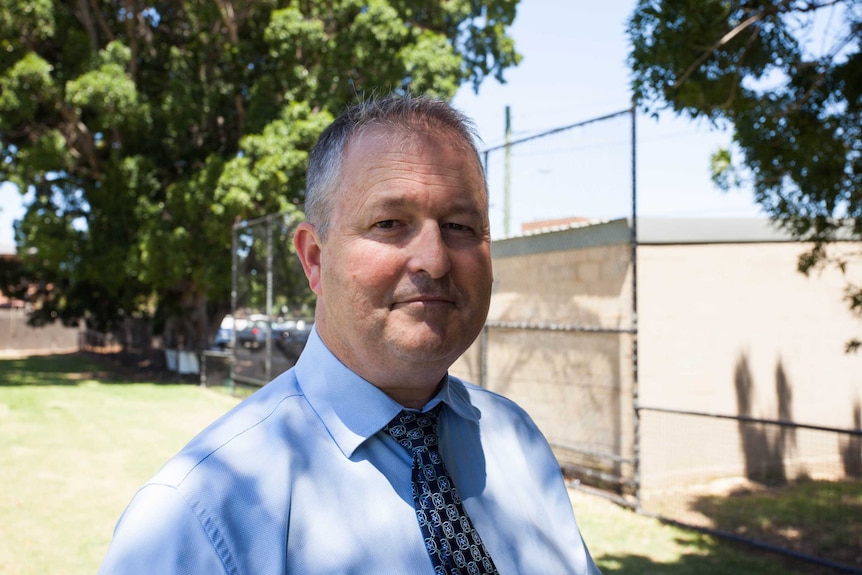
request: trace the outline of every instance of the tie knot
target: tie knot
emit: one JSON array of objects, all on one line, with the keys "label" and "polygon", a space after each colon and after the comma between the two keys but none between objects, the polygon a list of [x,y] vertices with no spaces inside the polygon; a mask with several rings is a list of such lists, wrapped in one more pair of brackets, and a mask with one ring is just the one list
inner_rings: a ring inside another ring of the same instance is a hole
[{"label": "tie knot", "polygon": [[424,449],[436,450],[438,441],[438,415],[442,404],[425,413],[403,410],[383,429],[406,449],[412,452]]}]

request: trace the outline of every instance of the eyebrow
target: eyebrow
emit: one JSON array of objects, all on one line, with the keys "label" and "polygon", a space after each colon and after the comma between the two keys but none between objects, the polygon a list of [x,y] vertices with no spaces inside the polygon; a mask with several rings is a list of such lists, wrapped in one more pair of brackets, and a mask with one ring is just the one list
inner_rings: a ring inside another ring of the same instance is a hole
[{"label": "eyebrow", "polygon": [[[376,209],[397,209],[411,206],[413,202],[409,201],[402,195],[394,195],[375,199],[369,205]],[[465,213],[479,217],[483,217],[487,212],[483,209],[478,209],[472,205],[472,202],[462,202],[457,199],[449,203],[447,207],[450,212]]]}]

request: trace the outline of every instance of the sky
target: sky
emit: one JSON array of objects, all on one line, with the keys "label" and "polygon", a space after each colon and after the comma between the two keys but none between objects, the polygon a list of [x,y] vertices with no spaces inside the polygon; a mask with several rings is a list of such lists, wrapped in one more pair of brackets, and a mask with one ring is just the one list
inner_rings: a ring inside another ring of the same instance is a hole
[{"label": "sky", "polygon": [[[630,74],[625,62],[630,48],[625,32],[627,20],[636,5],[633,0],[600,2],[543,0],[521,0],[511,33],[522,56],[521,64],[505,73],[505,85],[489,79],[475,94],[470,86],[461,89],[452,103],[474,120],[486,148],[505,143],[505,107],[509,105],[513,140],[631,108]],[[547,144],[515,146],[510,163],[509,234],[518,234],[522,223],[575,216],[599,218],[628,217],[631,213],[631,121],[628,116],[566,132],[566,137],[546,138]],[[658,119],[639,113],[636,118],[636,183],[638,216],[665,217],[765,217],[747,190],[719,191],[710,180],[710,156],[715,150],[730,143],[730,134],[662,111]],[[489,161],[492,237],[502,237],[505,216],[503,190],[503,152],[494,152],[497,161]]]},{"label": "sky", "polygon": [[[504,73],[505,85],[488,78],[476,94],[470,85],[461,88],[452,104],[474,120],[485,148],[505,143],[505,108],[509,105],[513,140],[629,109],[631,99],[630,80],[626,62],[629,47],[624,24],[634,8],[634,0],[591,2],[584,0],[521,0],[511,33],[523,62]],[[565,217],[617,218],[631,215],[632,163],[630,118],[625,114],[611,121],[598,123],[513,148],[509,170],[511,183],[508,203],[504,193],[504,157],[502,151],[488,154],[492,238],[520,233],[522,223]],[[684,217],[763,217],[747,190],[734,190],[724,194],[713,186],[709,176],[710,153],[730,142],[729,134],[662,112],[657,119],[643,114],[636,116],[636,168],[637,212],[639,216]],[[9,184],[0,184],[0,248],[13,245],[12,221],[24,215],[19,192]]]}]

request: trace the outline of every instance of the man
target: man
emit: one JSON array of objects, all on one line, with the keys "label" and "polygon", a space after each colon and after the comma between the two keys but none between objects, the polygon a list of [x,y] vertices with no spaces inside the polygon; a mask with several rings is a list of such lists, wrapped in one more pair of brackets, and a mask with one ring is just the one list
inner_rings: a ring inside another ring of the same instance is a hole
[{"label": "man", "polygon": [[317,302],[315,327],[297,364],[202,432],[138,492],[118,524],[101,573],[216,574],[422,574],[443,573],[560,574],[593,575],[598,573],[579,533],[560,472],[546,441],[526,414],[509,400],[448,375],[447,370],[480,333],[489,307],[492,279],[486,184],[467,120],[445,103],[425,98],[389,97],[351,107],[323,132],[309,159],[306,221],[298,227],[293,240]]}]

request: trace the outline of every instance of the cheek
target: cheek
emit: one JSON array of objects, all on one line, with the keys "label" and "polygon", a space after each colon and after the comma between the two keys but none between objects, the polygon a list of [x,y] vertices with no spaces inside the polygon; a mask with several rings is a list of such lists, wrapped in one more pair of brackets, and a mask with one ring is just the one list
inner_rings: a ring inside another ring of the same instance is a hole
[{"label": "cheek", "polygon": [[377,246],[360,245],[345,254],[337,264],[341,268],[334,272],[338,276],[341,289],[344,293],[352,293],[355,298],[371,297],[392,291],[399,280],[403,268],[397,255],[389,250],[381,249]]},{"label": "cheek", "polygon": [[475,289],[481,289],[481,287],[490,285],[492,281],[492,268],[490,256],[484,252],[468,252],[457,255],[457,266],[462,276],[470,279],[470,282]]}]

